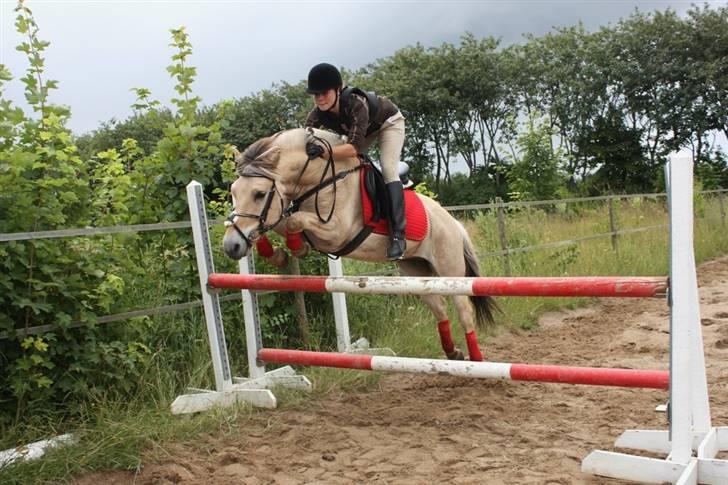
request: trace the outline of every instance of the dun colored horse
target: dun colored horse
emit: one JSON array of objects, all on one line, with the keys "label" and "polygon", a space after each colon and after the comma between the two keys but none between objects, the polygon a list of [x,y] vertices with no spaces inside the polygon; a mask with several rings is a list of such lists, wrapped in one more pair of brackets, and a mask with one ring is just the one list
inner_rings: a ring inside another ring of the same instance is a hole
[{"label": "dun colored horse", "polygon": [[[362,232],[364,225],[359,173],[361,161],[355,157],[344,162],[307,157],[306,144],[312,141],[332,146],[343,143],[342,138],[333,133],[308,128],[283,131],[255,142],[242,153],[236,153],[236,169],[239,177],[231,186],[233,210],[229,217],[223,241],[224,253],[235,260],[246,255],[266,231],[273,230],[286,235],[289,246],[298,257],[308,251],[308,242],[321,252],[335,254],[347,247],[346,257],[373,262],[386,262],[387,235],[369,234],[353,251],[351,242]],[[417,193],[423,204],[430,229],[421,241],[408,241],[404,258],[397,261],[402,273],[408,276],[444,276],[449,277],[480,276],[477,258],[469,237],[463,226],[435,201]],[[483,360],[475,332],[475,321],[481,328],[493,322],[494,302],[491,297],[458,295],[452,297],[465,333],[470,360]],[[432,311],[437,322],[443,349],[449,359],[464,359],[463,353],[453,345],[445,300],[441,295],[421,295],[422,299]],[[305,232],[305,241],[300,237]]]}]

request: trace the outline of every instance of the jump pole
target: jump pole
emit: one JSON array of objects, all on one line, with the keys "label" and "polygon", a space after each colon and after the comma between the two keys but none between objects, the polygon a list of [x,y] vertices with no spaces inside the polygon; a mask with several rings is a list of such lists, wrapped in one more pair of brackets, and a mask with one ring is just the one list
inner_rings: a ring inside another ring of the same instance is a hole
[{"label": "jump pole", "polygon": [[208,276],[208,287],[220,289],[229,288],[256,290],[359,293],[365,294],[438,295],[506,296],[572,297],[665,297],[668,285],[665,277],[457,277],[393,277],[351,276],[345,277],[238,274],[215,273]]},{"label": "jump pole", "polygon": [[263,348],[258,353],[259,360],[265,363],[271,363],[406,373],[443,374],[461,377],[475,378],[558,383],[642,388],[669,389],[669,372],[656,370],[639,370],[612,368],[600,368],[483,362],[363,355]]}]

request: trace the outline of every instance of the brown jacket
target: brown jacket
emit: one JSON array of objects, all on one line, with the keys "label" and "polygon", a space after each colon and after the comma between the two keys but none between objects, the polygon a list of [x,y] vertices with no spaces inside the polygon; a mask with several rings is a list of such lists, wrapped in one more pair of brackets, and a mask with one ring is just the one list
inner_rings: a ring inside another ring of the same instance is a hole
[{"label": "brown jacket", "polygon": [[396,114],[399,110],[395,104],[384,96],[377,96],[379,103],[376,120],[369,120],[369,107],[366,99],[360,95],[352,93],[350,97],[344,113],[337,115],[327,111],[322,111],[317,107],[310,111],[305,122],[305,127],[309,127],[329,129],[342,135],[346,135],[349,143],[353,145],[359,153],[363,153],[364,141],[367,135],[371,133],[370,129],[381,125],[390,117]]}]

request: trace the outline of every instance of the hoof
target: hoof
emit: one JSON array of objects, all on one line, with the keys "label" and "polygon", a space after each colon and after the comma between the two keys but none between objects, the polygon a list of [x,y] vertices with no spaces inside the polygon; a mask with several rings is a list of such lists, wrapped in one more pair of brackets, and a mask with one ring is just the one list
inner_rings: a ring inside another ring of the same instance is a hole
[{"label": "hoof", "polygon": [[276,248],[273,255],[267,260],[275,267],[278,268],[285,268],[288,264],[288,256],[287,252],[280,248]]},{"label": "hoof", "polygon": [[295,251],[292,250],[293,257],[294,256],[298,258],[303,258],[308,255],[309,251],[310,251],[310,247],[308,244],[304,244],[301,248]]},{"label": "hoof", "polygon": [[449,360],[464,360],[464,355],[462,351],[456,348],[453,352],[445,354]]}]

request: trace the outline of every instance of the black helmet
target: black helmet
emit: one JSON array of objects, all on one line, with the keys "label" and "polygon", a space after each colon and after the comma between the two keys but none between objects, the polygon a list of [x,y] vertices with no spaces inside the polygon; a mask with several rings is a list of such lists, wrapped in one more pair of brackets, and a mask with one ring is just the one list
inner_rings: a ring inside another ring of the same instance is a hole
[{"label": "black helmet", "polygon": [[333,65],[326,63],[321,63],[316,65],[309,71],[307,93],[310,94],[321,94],[330,89],[336,89],[342,86],[343,83],[341,75],[338,69]]}]

